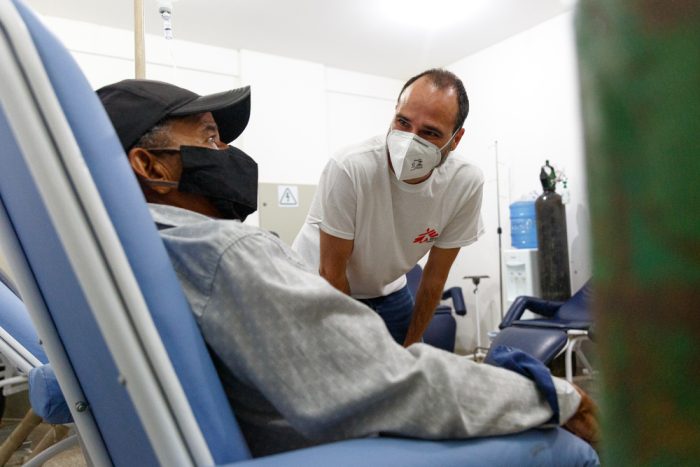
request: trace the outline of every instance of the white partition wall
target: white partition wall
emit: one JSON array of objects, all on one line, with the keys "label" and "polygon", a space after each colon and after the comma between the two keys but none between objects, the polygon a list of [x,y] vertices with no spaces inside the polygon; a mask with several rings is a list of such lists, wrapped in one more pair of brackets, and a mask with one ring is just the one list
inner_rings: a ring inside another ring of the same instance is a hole
[{"label": "white partition wall", "polygon": [[330,117],[327,125],[328,129],[328,149],[331,154],[343,147],[356,143],[369,137],[387,132],[392,119],[397,97],[403,84],[402,81],[331,68],[326,68],[326,85],[328,113]]},{"label": "white partition wall", "polygon": [[252,94],[251,118],[242,140],[242,148],[258,161],[261,176],[265,181],[295,183],[316,184],[327,155],[324,67],[320,64],[244,50],[241,53],[242,82],[251,86]]}]

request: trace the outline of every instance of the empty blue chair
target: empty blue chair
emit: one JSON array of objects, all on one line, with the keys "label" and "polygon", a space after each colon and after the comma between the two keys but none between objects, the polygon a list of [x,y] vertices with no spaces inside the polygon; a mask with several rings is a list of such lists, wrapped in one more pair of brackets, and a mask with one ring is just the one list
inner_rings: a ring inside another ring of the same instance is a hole
[{"label": "empty blue chair", "polygon": [[[573,355],[577,350],[579,359],[591,374],[593,369],[590,363],[583,353],[579,351],[581,344],[590,338],[589,332],[593,322],[590,312],[591,286],[589,281],[567,301],[552,301],[534,297],[524,296],[517,297],[499,326],[501,330],[492,343],[492,347],[501,344],[520,349],[547,364],[564,352],[566,377],[567,381],[573,381]],[[529,319],[522,319],[526,310],[541,316]]]},{"label": "empty blue chair", "polygon": [[[456,333],[456,322],[452,314],[453,308],[455,313],[461,316],[465,316],[467,312],[462,291],[460,287],[454,287],[444,290],[442,300],[451,300],[452,306],[440,304],[436,309],[432,319],[423,335],[423,342],[433,346],[450,352],[454,352]],[[422,274],[422,270],[421,266],[417,264],[406,275],[408,288],[415,301],[416,294]]]},{"label": "empty blue chair", "polygon": [[[39,339],[27,312],[19,297],[13,282],[0,270],[0,361],[3,367],[0,376],[0,395],[4,410],[4,396],[16,393],[27,389],[27,378],[31,370],[49,361],[40,345]],[[0,417],[4,411],[0,409]]]},{"label": "empty blue chair", "polygon": [[[13,282],[0,270],[0,359],[4,367],[0,384],[3,396],[26,390],[28,385],[31,408],[25,416],[21,424],[17,426],[11,436],[8,436],[0,447],[0,465],[4,465],[22,444],[36,426],[43,421],[52,424],[64,424],[72,421],[64,399],[55,379],[51,377],[51,369],[33,324]],[[52,449],[54,453],[73,445],[77,442],[73,437]],[[45,384],[35,384],[40,381]]]}]

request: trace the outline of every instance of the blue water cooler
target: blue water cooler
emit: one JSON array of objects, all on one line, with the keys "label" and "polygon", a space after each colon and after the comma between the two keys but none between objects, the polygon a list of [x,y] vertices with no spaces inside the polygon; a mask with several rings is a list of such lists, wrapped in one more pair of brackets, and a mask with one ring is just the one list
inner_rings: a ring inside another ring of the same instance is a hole
[{"label": "blue water cooler", "polygon": [[503,262],[505,297],[505,305],[507,310],[517,297],[522,295],[540,297],[540,285],[538,269],[536,212],[534,200],[513,202],[510,206],[511,237],[512,249],[504,250],[502,258]]},{"label": "blue water cooler", "polygon": [[520,201],[510,204],[511,240],[513,248],[522,249],[535,249],[538,247],[537,240],[537,231],[535,207],[535,200],[529,201]]}]

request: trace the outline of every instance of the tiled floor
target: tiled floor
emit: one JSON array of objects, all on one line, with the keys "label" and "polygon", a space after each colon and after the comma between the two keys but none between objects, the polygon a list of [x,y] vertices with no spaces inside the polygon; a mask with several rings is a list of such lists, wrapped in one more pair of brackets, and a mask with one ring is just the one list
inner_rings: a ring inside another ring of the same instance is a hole
[{"label": "tiled floor", "polygon": [[[0,423],[0,444],[2,444],[19,423],[26,413],[29,407],[26,392],[21,392],[7,397],[4,415]],[[32,450],[51,428],[51,426],[46,424],[40,424],[5,465],[9,467],[21,466],[25,462],[26,462],[31,454]],[[60,454],[44,464],[47,467],[76,467],[87,466],[78,445],[75,448]]]},{"label": "tiled floor", "polygon": [[[32,446],[42,439],[45,434],[49,430],[50,426],[42,424],[35,429],[29,437],[10,459],[6,465],[7,467],[20,466],[27,460],[31,453]],[[0,424],[0,443],[5,441],[19,423],[20,419],[12,419],[4,418]]]},{"label": "tiled floor", "polygon": [[[33,448],[46,434],[50,430],[51,426],[46,424],[39,424],[23,444],[13,455],[4,467],[15,467],[23,465],[29,459]],[[43,464],[46,467],[86,467],[86,462],[79,447],[78,446],[59,454]],[[19,419],[9,419],[5,418],[0,424],[0,443],[4,442],[20,421]]]},{"label": "tiled floor", "polygon": [[51,459],[44,464],[44,467],[87,467],[87,464],[83,455],[79,447],[77,445],[76,447],[61,453]]}]

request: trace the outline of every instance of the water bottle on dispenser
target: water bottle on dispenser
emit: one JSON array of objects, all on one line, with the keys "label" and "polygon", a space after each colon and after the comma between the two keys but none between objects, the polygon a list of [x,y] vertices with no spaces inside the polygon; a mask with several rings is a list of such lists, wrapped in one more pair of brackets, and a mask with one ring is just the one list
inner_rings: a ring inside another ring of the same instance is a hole
[{"label": "water bottle on dispenser", "polygon": [[510,205],[511,240],[512,248],[504,251],[502,260],[505,274],[504,282],[506,297],[506,304],[508,308],[519,295],[539,296],[539,282],[537,260],[537,250],[538,246],[537,237],[535,199],[516,201]]},{"label": "water bottle on dispenser", "polygon": [[534,200],[516,201],[510,205],[511,241],[513,248],[522,249],[535,249],[538,247],[535,202]]}]

